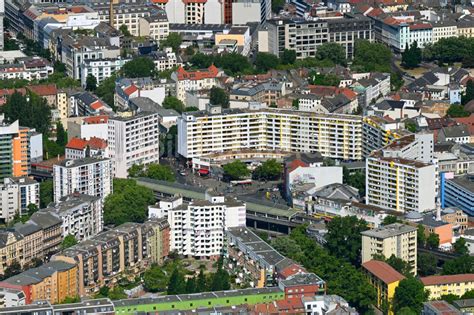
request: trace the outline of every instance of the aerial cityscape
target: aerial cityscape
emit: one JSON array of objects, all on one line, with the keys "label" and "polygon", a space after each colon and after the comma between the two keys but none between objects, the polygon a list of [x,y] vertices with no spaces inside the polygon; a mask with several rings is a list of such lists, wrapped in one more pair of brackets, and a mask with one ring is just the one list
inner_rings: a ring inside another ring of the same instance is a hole
[{"label": "aerial cityscape", "polygon": [[0,0],[0,315],[164,314],[168,315],[281,314],[328,315],[443,315],[474,314],[474,1],[458,0],[78,0]]}]

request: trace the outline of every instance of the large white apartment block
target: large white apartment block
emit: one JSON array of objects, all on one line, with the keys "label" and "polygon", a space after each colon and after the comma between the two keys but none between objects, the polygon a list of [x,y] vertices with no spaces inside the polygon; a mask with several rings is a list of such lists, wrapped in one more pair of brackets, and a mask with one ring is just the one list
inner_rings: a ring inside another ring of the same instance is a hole
[{"label": "large white apartment block", "polygon": [[171,78],[176,84],[176,92],[177,98],[184,102],[186,101],[186,92],[191,91],[204,90],[208,90],[213,87],[218,85],[218,77],[224,73],[212,64],[208,69],[196,71],[187,71],[182,67],[178,68],[177,71],[173,72]]},{"label": "large white apartment block", "polygon": [[396,257],[401,259],[411,265],[413,274],[416,275],[417,269],[417,228],[412,226],[397,223],[362,232],[362,263],[372,260],[374,255],[381,255],[388,259],[393,255]]},{"label": "large white apartment block", "polygon": [[400,129],[400,123],[396,121],[382,117],[376,116],[367,116],[363,118],[363,155],[366,156],[370,155],[374,151],[380,149],[391,143],[393,141],[403,136],[407,133],[404,129]]},{"label": "large white apartment block", "polygon": [[97,81],[97,85],[101,83],[104,80],[110,77],[114,73],[122,68],[124,64],[132,59],[121,58],[120,56],[116,58],[88,59],[84,60],[80,67],[81,67],[80,78],[82,87],[86,88],[87,76],[91,75],[95,77]]},{"label": "large white apartment block", "polygon": [[59,202],[61,198],[76,193],[85,194],[99,197],[103,199],[112,192],[112,163],[110,159],[99,159],[87,157],[82,159],[74,160],[65,160],[61,163],[54,166],[53,173],[54,201]]},{"label": "large white apartment block", "polygon": [[320,152],[322,156],[343,160],[362,160],[362,120],[360,116],[333,114],[325,114],[311,113],[293,110],[279,110],[268,108],[253,110],[236,109],[222,110],[218,107],[209,107],[208,111],[183,113],[177,122],[178,130],[178,153],[188,159],[205,156],[209,154],[229,151],[252,150],[277,150],[293,152]]},{"label": "large white apartment block", "polygon": [[188,204],[180,203],[176,208],[166,209],[171,231],[170,234],[170,250],[175,251],[179,254],[199,258],[216,258],[221,255],[224,246],[225,236],[225,230],[232,227],[246,226],[246,207],[245,203],[232,199],[228,199],[223,196],[217,196],[206,192],[206,200],[196,200]]},{"label": "large white apartment block", "polygon": [[4,178],[2,184],[0,184],[0,221],[7,222],[11,221],[17,213],[18,214],[22,215],[27,213],[28,209],[28,205],[33,204],[39,207],[39,183],[32,179],[27,177],[11,177],[9,178]]},{"label": "large white apartment block", "polygon": [[403,137],[394,141],[382,149],[371,154],[366,160],[366,203],[372,205],[395,211],[406,212],[413,211],[422,212],[431,210],[435,208],[435,200],[437,195],[438,169],[433,157],[433,134],[417,134]]},{"label": "large white apartment block", "polygon": [[178,65],[181,65],[181,63],[178,63],[178,59],[176,53],[173,52],[172,48],[168,47],[165,47],[163,51],[158,51],[151,54],[151,56],[156,67],[157,72],[158,71],[164,71],[172,68]]},{"label": "large white apartment block", "polygon": [[59,217],[62,221],[62,233],[63,237],[70,235],[74,235],[77,241],[81,241],[86,240],[100,233],[103,229],[102,199],[100,197],[74,193],[74,194],[63,197],[57,202],[44,209],[40,212],[50,212]]},{"label": "large white apartment block", "polygon": [[124,178],[128,177],[128,169],[135,164],[141,164],[146,165],[152,163],[159,163],[159,117],[157,113],[141,112],[135,115],[126,117],[116,116],[108,118],[108,136],[109,156],[112,160],[113,173],[115,177]]},{"label": "large white apartment block", "polygon": [[164,14],[157,14],[152,16],[144,17],[139,18],[139,32],[140,36],[148,36],[152,38],[157,41],[160,41],[166,39],[169,33],[169,23],[166,15],[163,11]]}]

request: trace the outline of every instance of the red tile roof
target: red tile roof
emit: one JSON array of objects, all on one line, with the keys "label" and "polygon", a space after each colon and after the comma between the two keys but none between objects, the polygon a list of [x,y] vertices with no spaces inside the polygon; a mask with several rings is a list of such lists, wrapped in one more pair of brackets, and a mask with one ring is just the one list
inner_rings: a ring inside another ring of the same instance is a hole
[{"label": "red tile roof", "polygon": [[152,0],[153,3],[161,4],[165,4],[169,1],[167,0]]},{"label": "red tile roof", "polygon": [[416,24],[410,25],[410,30],[415,30],[428,29],[432,29],[432,25],[428,23],[420,23]]},{"label": "red tile roof", "polygon": [[458,274],[454,275],[434,276],[432,276],[424,277],[420,278],[421,282],[426,286],[441,284],[450,284],[457,283],[470,282],[474,282],[474,274]]},{"label": "red tile roof", "polygon": [[79,138],[74,137],[67,143],[66,148],[71,149],[79,150],[83,150],[87,145],[87,141]]},{"label": "red tile roof", "polygon": [[468,117],[453,118],[457,123],[464,124],[467,126],[468,126],[469,130],[471,136],[474,135],[474,114],[472,114]]},{"label": "red tile roof", "polygon": [[295,274],[302,272],[306,272],[305,268],[297,264],[292,264],[290,265],[278,272],[280,277],[281,278],[285,279]]},{"label": "red tile roof", "polygon": [[81,139],[76,137],[75,137],[70,140],[66,146],[66,148],[79,150],[83,150],[88,146],[92,149],[105,149],[107,146],[107,142],[104,140],[96,137],[92,137],[88,140]]},{"label": "red tile roof", "polygon": [[103,107],[103,104],[99,101],[94,101],[96,102],[92,103],[90,107],[92,108],[90,109],[97,110]]},{"label": "red tile roof", "polygon": [[128,96],[129,96],[135,92],[139,90],[138,89],[135,85],[132,85],[124,89],[124,93]]},{"label": "red tile roof", "polygon": [[362,266],[364,268],[368,271],[373,275],[384,282],[384,283],[389,284],[398,281],[403,280],[405,277],[385,262],[374,260],[370,260],[370,261],[363,263]]},{"label": "red tile roof", "polygon": [[55,84],[48,84],[44,85],[40,85],[32,86],[28,86],[27,89],[36,94],[40,96],[45,96],[56,95],[57,93],[57,88]]},{"label": "red tile roof", "polygon": [[372,17],[376,17],[384,13],[382,9],[378,8],[374,8],[374,9],[370,11],[367,15],[368,16]]},{"label": "red tile roof", "polygon": [[93,116],[85,117],[83,120],[84,123],[87,124],[98,124],[107,123],[108,121],[108,116],[106,115],[99,115],[97,116]]},{"label": "red tile roof", "polygon": [[208,78],[216,78],[219,72],[218,68],[213,65],[212,65],[206,70],[191,71],[187,71],[182,67],[178,68],[177,70],[177,74],[178,80],[202,80]]}]

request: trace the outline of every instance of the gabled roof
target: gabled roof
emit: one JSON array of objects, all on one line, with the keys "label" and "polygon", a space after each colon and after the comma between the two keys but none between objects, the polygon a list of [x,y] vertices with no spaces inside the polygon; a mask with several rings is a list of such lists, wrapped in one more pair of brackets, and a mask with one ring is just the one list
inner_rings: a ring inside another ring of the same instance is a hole
[{"label": "gabled roof", "polygon": [[45,96],[56,95],[57,93],[57,88],[55,84],[45,84],[47,85],[42,85],[28,86],[27,89],[36,94],[40,96]]},{"label": "gabled roof", "polygon": [[176,72],[178,80],[202,80],[208,78],[216,78],[219,72],[218,68],[216,66],[212,65],[207,69],[205,70],[191,71],[187,71],[182,67],[178,68]]},{"label": "gabled roof", "polygon": [[362,267],[386,284],[390,284],[405,279],[405,277],[385,262],[381,261],[374,260],[370,260],[362,264]]},{"label": "gabled roof", "polygon": [[442,284],[450,284],[457,283],[470,282],[474,282],[474,274],[458,274],[454,275],[432,276],[424,277],[420,278],[421,282],[426,286]]}]

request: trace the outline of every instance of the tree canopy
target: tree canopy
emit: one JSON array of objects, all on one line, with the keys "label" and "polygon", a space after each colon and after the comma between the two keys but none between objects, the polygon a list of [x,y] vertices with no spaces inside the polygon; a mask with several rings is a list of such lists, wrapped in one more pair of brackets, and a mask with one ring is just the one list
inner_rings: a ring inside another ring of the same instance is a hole
[{"label": "tree canopy", "polygon": [[467,117],[471,114],[469,112],[465,110],[463,105],[455,104],[450,105],[450,106],[447,111],[447,115],[454,118],[461,117]]},{"label": "tree canopy", "polygon": [[354,216],[348,216],[344,217],[336,217],[327,223],[326,247],[331,254],[348,262],[354,265],[359,265],[360,261],[362,239],[361,232],[369,229],[368,228],[367,224],[364,220],[360,220]]},{"label": "tree canopy", "polygon": [[474,81],[472,80],[468,80],[466,84],[466,90],[464,94],[462,96],[462,104],[464,105],[474,99]]},{"label": "tree canopy", "polygon": [[309,76],[308,80],[310,84],[328,86],[334,86],[338,87],[340,82],[340,78],[337,76],[333,74],[323,74],[317,73],[313,70],[309,75]]},{"label": "tree canopy", "polygon": [[285,65],[292,64],[294,64],[296,60],[296,51],[292,50],[284,49],[284,50],[281,57],[281,63]]},{"label": "tree canopy", "polygon": [[417,279],[413,277],[402,279],[395,291],[393,302],[393,308],[396,314],[402,309],[406,307],[413,311],[417,314],[421,314],[421,311],[423,307],[423,302],[427,301],[429,293],[425,290],[423,284]]},{"label": "tree canopy", "polygon": [[179,49],[182,42],[182,39],[180,34],[178,33],[169,33],[166,39],[161,41],[160,43],[160,47],[171,47],[175,53],[177,53]]},{"label": "tree canopy", "polygon": [[85,89],[88,91],[95,91],[97,88],[97,80],[95,76],[91,74],[89,74],[86,79],[86,85]]},{"label": "tree canopy", "polygon": [[115,88],[116,74],[112,74],[110,77],[104,80],[100,83],[95,91],[95,94],[101,98],[105,103],[112,107],[112,109],[115,109],[114,96]]},{"label": "tree canopy", "polygon": [[173,109],[177,111],[178,113],[182,113],[185,109],[185,106],[181,100],[174,96],[166,96],[164,100],[163,101],[162,106],[167,109]]},{"label": "tree canopy", "polygon": [[156,67],[152,59],[147,57],[139,57],[133,59],[125,64],[121,69],[121,71],[125,77],[133,78],[144,77],[151,77],[155,76],[156,72]]},{"label": "tree canopy", "polygon": [[224,165],[223,168],[224,174],[227,176],[231,179],[235,180],[239,179],[244,178],[250,175],[250,171],[245,163],[239,160],[234,161]]},{"label": "tree canopy", "polygon": [[443,266],[442,270],[442,274],[444,275],[465,274],[470,273],[474,273],[474,256],[464,255],[457,258],[446,261]]},{"label": "tree canopy", "polygon": [[68,234],[63,240],[61,244],[61,249],[66,249],[73,246],[77,244],[78,242],[74,235]]},{"label": "tree canopy", "polygon": [[451,64],[455,62],[469,62],[469,59],[472,58],[472,53],[474,50],[474,38],[467,38],[462,36],[460,37],[456,37],[442,38],[438,41],[436,43],[425,45],[423,52],[423,58],[430,61],[433,60],[437,60],[442,63],[446,63]]},{"label": "tree canopy", "polygon": [[253,172],[253,177],[257,179],[264,180],[275,180],[279,178],[282,174],[283,170],[283,168],[282,164],[278,162],[274,159],[269,159],[257,167]]},{"label": "tree canopy", "polygon": [[412,69],[418,67],[421,62],[422,58],[422,52],[420,48],[418,46],[416,41],[414,41],[414,43],[406,49],[405,50],[402,54],[402,65],[407,68]]},{"label": "tree canopy", "polygon": [[433,275],[437,273],[437,262],[438,264],[437,258],[433,254],[427,253],[420,253],[417,260],[418,274],[421,276],[428,276]]},{"label": "tree canopy", "polygon": [[4,113],[5,117],[9,122],[13,122],[19,119],[19,124],[26,127],[35,128],[38,133],[48,134],[51,121],[51,110],[45,99],[44,99],[33,93],[29,93],[25,96],[18,92],[14,92],[7,100],[7,102],[1,107],[1,111]]},{"label": "tree canopy", "polygon": [[439,247],[440,239],[439,240],[439,235],[434,233],[430,233],[427,238],[426,241],[426,245],[427,247],[432,249],[436,249]]},{"label": "tree canopy", "polygon": [[280,62],[279,58],[275,55],[270,53],[259,52],[256,57],[255,64],[257,71],[262,72],[266,72],[269,70],[277,68],[280,63]]},{"label": "tree canopy", "polygon": [[335,64],[337,64],[345,66],[347,63],[346,57],[346,53],[344,47],[336,43],[325,43],[323,44],[317,48],[316,57],[317,59],[322,60],[329,60]]},{"label": "tree canopy", "polygon": [[466,244],[466,240],[462,237],[459,237],[453,245],[454,252],[460,255],[465,255],[469,254],[469,250]]},{"label": "tree canopy", "polygon": [[165,272],[164,272],[163,268],[155,264],[150,268],[146,270],[143,276],[143,282],[145,290],[153,293],[165,291],[167,287],[167,281],[168,279]]},{"label": "tree canopy", "polygon": [[40,182],[40,207],[43,208],[47,207],[49,203],[53,201],[53,179],[49,179],[44,181]]},{"label": "tree canopy", "polygon": [[129,179],[121,179],[115,178],[113,182],[113,188],[114,192],[106,197],[104,204],[104,223],[107,224],[119,225],[128,222],[144,222],[147,217],[148,205],[155,203],[155,198],[152,191],[146,187],[138,186],[135,180]]},{"label": "tree canopy", "polygon": [[210,93],[210,103],[213,105],[219,105],[223,107],[221,108],[228,108],[229,106],[229,97],[225,90],[221,88],[215,86],[211,88]]},{"label": "tree canopy", "polygon": [[360,40],[356,42],[353,62],[352,66],[360,70],[368,72],[390,72],[390,67],[392,55],[390,49],[383,44],[379,43],[372,43],[366,40]]}]

